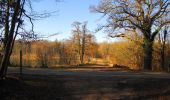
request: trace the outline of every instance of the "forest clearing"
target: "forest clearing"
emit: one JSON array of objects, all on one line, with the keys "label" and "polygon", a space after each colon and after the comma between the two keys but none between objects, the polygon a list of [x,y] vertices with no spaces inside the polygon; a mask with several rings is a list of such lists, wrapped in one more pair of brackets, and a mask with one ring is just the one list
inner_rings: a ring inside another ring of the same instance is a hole
[{"label": "forest clearing", "polygon": [[[82,70],[78,68],[75,70],[74,68],[58,70],[59,69],[32,69],[28,68],[23,70],[23,74],[21,77],[19,73],[19,68],[10,68],[8,74],[9,78],[5,81],[0,83],[1,88],[3,92],[1,90],[0,95],[1,99],[6,100],[49,100],[68,100],[66,99],[73,100],[110,100],[113,98],[117,100],[121,100],[124,99],[129,100],[133,99],[137,100],[141,99],[150,100],[166,100],[170,99],[169,93],[170,89],[169,85],[170,83],[170,74],[161,72],[135,72],[124,70],[120,71],[116,71],[106,70],[102,67],[98,65],[100,68],[95,69],[91,70],[87,69],[88,70]],[[18,77],[19,79],[21,81],[18,81]]]},{"label": "forest clearing", "polygon": [[0,100],[170,100],[170,0],[0,0]]}]

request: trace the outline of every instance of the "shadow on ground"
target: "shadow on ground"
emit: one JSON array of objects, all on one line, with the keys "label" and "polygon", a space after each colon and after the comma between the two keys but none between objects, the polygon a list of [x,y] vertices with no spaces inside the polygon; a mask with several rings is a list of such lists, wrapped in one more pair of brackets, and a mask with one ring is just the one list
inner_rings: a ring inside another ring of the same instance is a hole
[{"label": "shadow on ground", "polygon": [[[49,75],[51,76],[43,75],[23,75],[22,78],[17,79],[18,75],[17,74],[13,74],[8,76],[13,78],[8,78],[5,80],[1,80],[0,83],[0,100],[116,100],[141,100],[156,100],[169,100],[170,98],[169,94],[170,86],[170,80],[161,78],[137,78],[113,77],[97,77],[99,76],[93,77],[82,76],[68,75]],[[162,98],[160,99],[157,98]]]},{"label": "shadow on ground", "polygon": [[0,100],[60,100],[67,99],[68,95],[70,99],[72,99],[69,94],[66,90],[62,81],[58,80],[55,80],[49,77],[39,76],[26,75],[19,79],[13,78],[8,78],[5,80],[1,80],[0,83]]}]

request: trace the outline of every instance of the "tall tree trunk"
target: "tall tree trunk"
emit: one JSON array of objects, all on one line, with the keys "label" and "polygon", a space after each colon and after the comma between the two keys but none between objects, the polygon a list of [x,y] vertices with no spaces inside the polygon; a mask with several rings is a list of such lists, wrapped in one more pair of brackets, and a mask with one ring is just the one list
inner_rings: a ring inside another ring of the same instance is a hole
[{"label": "tall tree trunk", "polygon": [[149,39],[146,39],[145,37],[144,42],[144,49],[143,47],[144,51],[144,67],[143,65],[144,70],[152,70],[152,60],[153,56],[152,58],[153,50],[153,40]]},{"label": "tall tree trunk", "polygon": [[1,79],[6,76],[6,71],[9,64],[10,54],[11,56],[10,52],[12,48],[11,49],[14,34],[15,30],[15,27],[17,23],[17,18],[19,13],[20,5],[20,0],[17,0],[16,5],[14,9],[14,14],[12,15],[11,26],[8,37],[6,43],[3,54],[3,56],[0,66],[0,77]]},{"label": "tall tree trunk", "polygon": [[84,64],[84,53],[82,53],[81,58],[81,64]]},{"label": "tall tree trunk", "polygon": [[161,54],[161,63],[160,61],[161,65],[162,70],[166,70],[165,65],[165,44],[163,44],[161,48],[161,52],[160,50]]},{"label": "tall tree trunk", "polygon": [[81,31],[83,31],[82,36],[82,44],[81,42],[82,46],[81,57],[81,64],[84,64],[84,58],[85,52],[86,38],[86,22],[82,27],[83,30]]},{"label": "tall tree trunk", "polygon": [[167,33],[167,28],[164,29],[164,30],[162,42],[160,51],[161,57],[161,67],[163,70],[167,70],[165,66],[165,52],[166,44],[166,40],[168,32]]},{"label": "tall tree trunk", "polygon": [[84,64],[84,60],[85,48],[85,37],[83,37],[82,49],[81,54],[81,64]]},{"label": "tall tree trunk", "polygon": [[4,71],[6,71],[9,64],[10,52],[10,50],[12,39],[8,38],[11,40],[9,41],[8,42],[6,46],[3,54],[4,54],[2,60],[1,64],[0,67],[1,65],[0,74],[0,78],[2,78],[6,76],[6,72]]}]

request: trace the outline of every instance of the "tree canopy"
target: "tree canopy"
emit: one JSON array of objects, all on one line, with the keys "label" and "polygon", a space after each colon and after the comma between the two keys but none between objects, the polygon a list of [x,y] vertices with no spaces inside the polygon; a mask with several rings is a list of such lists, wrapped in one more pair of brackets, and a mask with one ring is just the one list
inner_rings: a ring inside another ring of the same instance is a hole
[{"label": "tree canopy", "polygon": [[[94,6],[92,7],[92,11],[104,14],[106,16],[108,16],[108,24],[104,27],[106,27],[114,31],[111,31],[111,33],[115,33],[115,29],[116,30],[124,29],[124,30],[129,32],[138,30],[138,32],[142,33],[143,39],[144,57],[144,69],[153,69],[151,68],[152,64],[152,59],[153,43],[157,34],[158,34],[163,27],[169,24],[170,24],[170,1],[168,0],[101,0],[101,2],[97,5],[99,6]],[[116,33],[117,34],[111,37],[118,37],[123,36],[121,37],[126,37],[126,32],[125,33]]]}]

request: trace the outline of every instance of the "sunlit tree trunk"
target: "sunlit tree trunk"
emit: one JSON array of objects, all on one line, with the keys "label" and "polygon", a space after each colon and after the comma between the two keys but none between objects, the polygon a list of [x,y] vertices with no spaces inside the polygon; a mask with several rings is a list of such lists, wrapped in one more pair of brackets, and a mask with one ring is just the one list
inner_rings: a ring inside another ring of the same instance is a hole
[{"label": "sunlit tree trunk", "polygon": [[87,24],[83,25],[83,30],[82,43],[81,56],[81,64],[84,64],[84,59],[85,51],[85,47],[86,43],[85,45],[86,41],[86,25]]}]

